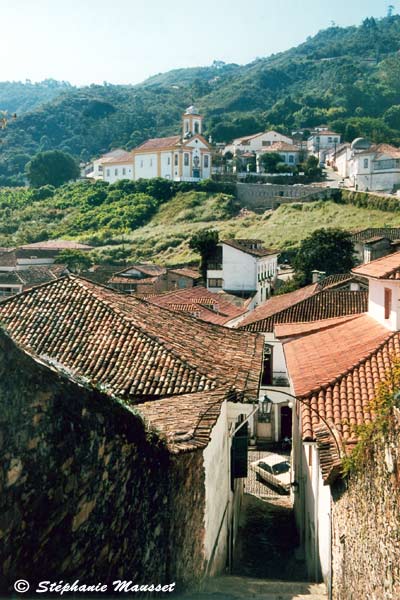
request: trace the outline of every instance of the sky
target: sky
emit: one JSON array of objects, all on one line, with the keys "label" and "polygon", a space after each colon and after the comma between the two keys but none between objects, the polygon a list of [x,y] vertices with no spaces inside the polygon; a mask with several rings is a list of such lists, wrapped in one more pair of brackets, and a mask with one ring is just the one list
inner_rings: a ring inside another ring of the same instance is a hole
[{"label": "sky", "polygon": [[208,65],[215,60],[245,64],[259,57],[286,50],[334,23],[341,26],[359,24],[366,16],[383,17],[392,3],[396,13],[400,12],[400,0],[228,0],[0,0],[0,81],[40,81],[47,78],[68,81],[76,85],[107,82],[124,84],[141,82],[149,76],[175,68]]}]

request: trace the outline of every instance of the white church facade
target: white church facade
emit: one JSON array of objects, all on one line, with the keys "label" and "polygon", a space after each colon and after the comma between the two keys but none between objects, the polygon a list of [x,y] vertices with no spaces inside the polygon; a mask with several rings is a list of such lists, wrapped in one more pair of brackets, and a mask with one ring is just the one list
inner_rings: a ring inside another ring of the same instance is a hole
[{"label": "white church facade", "polygon": [[182,131],[181,135],[150,139],[135,148],[129,153],[124,153],[122,165],[120,156],[115,159],[115,163],[111,164],[109,159],[104,161],[102,167],[103,179],[111,183],[121,179],[149,179],[159,177],[176,181],[198,181],[211,178],[211,166],[212,158],[210,146],[202,134],[203,124],[203,119],[194,106],[190,106],[185,112],[182,118]]}]

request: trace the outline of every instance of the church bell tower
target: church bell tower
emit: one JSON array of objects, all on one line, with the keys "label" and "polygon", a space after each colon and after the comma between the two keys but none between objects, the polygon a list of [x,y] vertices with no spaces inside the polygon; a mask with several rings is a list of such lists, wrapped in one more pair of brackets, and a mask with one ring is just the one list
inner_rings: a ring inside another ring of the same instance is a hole
[{"label": "church bell tower", "polygon": [[183,130],[182,135],[184,139],[186,139],[198,134],[202,134],[202,125],[203,117],[198,112],[194,105],[188,107],[183,115]]}]

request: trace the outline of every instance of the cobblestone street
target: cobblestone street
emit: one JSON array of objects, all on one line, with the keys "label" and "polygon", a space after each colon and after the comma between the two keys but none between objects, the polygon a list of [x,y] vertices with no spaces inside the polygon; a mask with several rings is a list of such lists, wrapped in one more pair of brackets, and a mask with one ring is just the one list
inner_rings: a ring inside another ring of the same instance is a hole
[{"label": "cobblestone street", "polygon": [[259,498],[276,498],[285,497],[284,493],[278,489],[262,481],[258,481],[255,472],[251,467],[251,463],[272,454],[282,454],[282,459],[289,459],[289,455],[281,451],[271,450],[262,450],[255,448],[249,448],[248,455],[248,476],[245,481],[245,493],[250,494]]}]

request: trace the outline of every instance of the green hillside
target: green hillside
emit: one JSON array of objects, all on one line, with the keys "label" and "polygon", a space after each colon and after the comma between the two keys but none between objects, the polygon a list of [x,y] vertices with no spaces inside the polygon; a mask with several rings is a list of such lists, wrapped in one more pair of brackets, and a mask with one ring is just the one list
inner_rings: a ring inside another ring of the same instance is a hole
[{"label": "green hillside", "polygon": [[12,246],[60,237],[80,240],[96,246],[96,260],[149,260],[172,265],[195,261],[197,257],[188,249],[188,241],[195,231],[205,228],[217,228],[221,237],[252,237],[262,239],[267,246],[283,249],[292,247],[316,229],[323,227],[339,227],[350,230],[368,227],[400,226],[400,213],[386,212],[326,201],[304,204],[283,205],[277,211],[267,211],[262,215],[240,210],[234,198],[227,193],[196,190],[175,192],[167,188],[167,181],[160,187],[151,180],[147,182],[122,182],[108,186],[102,182],[92,185],[87,183],[69,184],[56,191],[48,186],[39,190],[15,189],[0,189],[0,246]]},{"label": "green hillside", "polygon": [[[22,173],[28,158],[38,151],[57,148],[71,153],[79,159],[86,160],[119,145],[130,149],[149,137],[179,132],[182,110],[194,101],[205,116],[206,134],[212,134],[214,141],[228,141],[237,135],[250,134],[269,127],[288,132],[295,128],[306,128],[325,123],[338,130],[347,141],[359,135],[365,135],[376,141],[400,142],[400,15],[379,19],[368,18],[358,27],[341,28],[334,26],[322,31],[295,48],[242,66],[215,62],[211,66],[177,70],[157,75],[137,86],[95,85],[67,90],[52,100],[21,116],[3,132],[0,154],[0,184],[15,185],[23,181]],[[7,107],[7,98],[0,93],[0,101]]]}]

